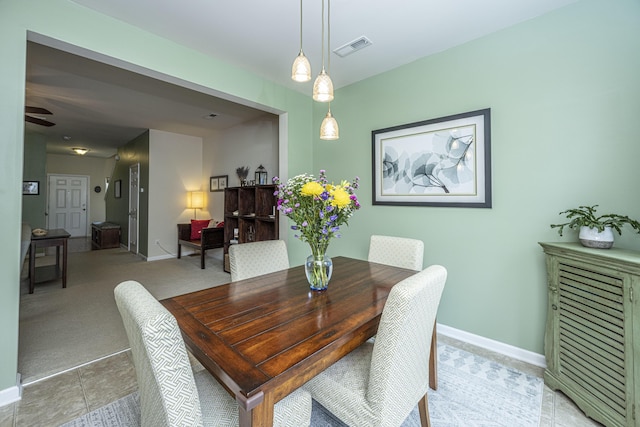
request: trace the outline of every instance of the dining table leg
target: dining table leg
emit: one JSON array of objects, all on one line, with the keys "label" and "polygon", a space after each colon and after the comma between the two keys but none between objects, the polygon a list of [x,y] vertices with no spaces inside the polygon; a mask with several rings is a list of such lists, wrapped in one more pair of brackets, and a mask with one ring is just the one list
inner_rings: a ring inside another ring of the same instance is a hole
[{"label": "dining table leg", "polygon": [[34,294],[35,276],[35,259],[36,245],[34,241],[31,241],[29,252],[29,294]]},{"label": "dining table leg", "polygon": [[64,237],[62,247],[63,245],[62,264],[62,287],[65,288],[67,287],[67,263],[68,243],[68,239]]},{"label": "dining table leg", "polygon": [[248,399],[243,396],[236,396],[236,400],[238,401],[239,419],[239,427],[273,427],[274,411],[274,402],[272,396],[268,394],[261,393]]}]

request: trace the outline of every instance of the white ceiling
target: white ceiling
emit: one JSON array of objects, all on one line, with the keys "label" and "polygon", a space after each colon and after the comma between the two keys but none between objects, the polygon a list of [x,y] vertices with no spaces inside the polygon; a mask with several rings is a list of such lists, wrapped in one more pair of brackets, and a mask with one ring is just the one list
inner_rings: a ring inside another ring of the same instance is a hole
[{"label": "white ceiling", "polygon": [[[147,128],[201,136],[258,116],[263,112],[244,108],[203,94],[137,75],[37,45],[29,47],[27,77],[27,104],[50,109],[54,114],[49,119],[57,124],[48,128],[27,123],[28,128],[51,135],[55,143],[49,143],[50,150],[68,152],[69,143],[62,140],[63,133],[72,136],[71,144],[94,145],[90,154],[108,157],[121,145]],[[330,72],[335,88],[339,88],[538,16],[577,1],[572,0],[401,0],[396,2],[377,0],[334,0],[331,4],[331,51],[364,35],[371,40],[372,45],[343,58],[331,53]],[[246,0],[240,1],[192,0],[174,1],[140,0],[71,0],[76,3],[243,68],[274,82],[310,94],[312,83],[295,83],[290,79],[291,65],[300,48],[300,2],[296,0]],[[303,50],[311,61],[314,75],[321,69],[321,1],[305,1],[303,8]],[[211,112],[219,114],[214,120],[205,120],[201,117]]]}]

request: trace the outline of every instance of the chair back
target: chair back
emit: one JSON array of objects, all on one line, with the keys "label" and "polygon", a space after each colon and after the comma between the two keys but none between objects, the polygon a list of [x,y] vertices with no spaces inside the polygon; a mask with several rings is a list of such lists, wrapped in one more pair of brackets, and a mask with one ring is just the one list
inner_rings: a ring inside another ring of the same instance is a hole
[{"label": "chair back", "polygon": [[368,257],[368,261],[419,271],[423,269],[423,265],[424,243],[420,240],[415,239],[398,237],[377,235],[371,235]]},{"label": "chair back", "polygon": [[138,383],[141,409],[141,427],[186,426],[202,426],[202,416],[198,392],[184,343],[176,319],[137,281],[127,281],[119,284],[114,291],[116,303],[122,317],[131,348]]},{"label": "chair back", "polygon": [[273,272],[288,269],[289,267],[289,261],[286,244],[283,240],[267,240],[263,241],[231,245],[229,248],[229,257],[231,277],[231,281],[238,281]]},{"label": "chair back", "polygon": [[403,421],[427,392],[429,385],[429,369],[428,358],[435,318],[447,276],[447,269],[438,265],[433,265],[397,284],[392,289],[383,310],[372,352],[369,380],[366,398],[374,413],[378,413],[390,425],[401,425]]}]

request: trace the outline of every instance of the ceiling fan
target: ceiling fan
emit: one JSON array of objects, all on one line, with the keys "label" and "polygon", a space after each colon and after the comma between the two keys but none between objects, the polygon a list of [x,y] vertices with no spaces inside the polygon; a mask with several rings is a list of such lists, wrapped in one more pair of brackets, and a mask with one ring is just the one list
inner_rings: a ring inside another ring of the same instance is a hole
[{"label": "ceiling fan", "polygon": [[25,106],[25,121],[36,124],[48,127],[54,126],[56,124],[50,121],[37,117],[31,116],[30,114],[46,115],[50,115],[53,113],[48,110],[44,108],[39,107]]}]

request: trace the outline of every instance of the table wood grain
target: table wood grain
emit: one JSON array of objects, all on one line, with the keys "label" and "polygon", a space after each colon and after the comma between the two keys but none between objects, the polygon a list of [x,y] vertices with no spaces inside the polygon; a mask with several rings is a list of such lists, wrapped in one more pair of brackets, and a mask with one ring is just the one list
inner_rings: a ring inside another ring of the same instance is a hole
[{"label": "table wood grain", "polygon": [[176,317],[187,347],[203,365],[236,399],[239,405],[241,426],[271,426],[273,422],[273,405],[345,355],[376,334],[382,310],[392,286],[417,272],[344,257],[335,257],[334,270],[327,291],[311,292],[302,266],[162,300],[162,304]]}]

